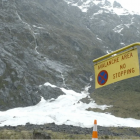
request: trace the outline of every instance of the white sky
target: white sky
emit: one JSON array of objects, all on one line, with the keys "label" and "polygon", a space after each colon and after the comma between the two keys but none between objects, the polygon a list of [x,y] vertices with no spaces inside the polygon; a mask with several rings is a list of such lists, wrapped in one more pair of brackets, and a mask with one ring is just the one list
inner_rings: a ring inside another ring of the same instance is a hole
[{"label": "white sky", "polygon": [[[116,0],[118,2],[122,5],[123,8],[136,12],[140,13],[140,0]],[[115,0],[110,0],[110,1],[114,1]]]}]

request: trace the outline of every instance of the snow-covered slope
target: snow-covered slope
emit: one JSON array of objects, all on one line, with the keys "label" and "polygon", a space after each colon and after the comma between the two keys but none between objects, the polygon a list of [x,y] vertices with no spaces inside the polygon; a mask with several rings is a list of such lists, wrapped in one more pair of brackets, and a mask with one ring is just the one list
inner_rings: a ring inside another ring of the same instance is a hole
[{"label": "snow-covered slope", "polygon": [[110,12],[113,14],[113,13],[119,15],[124,15],[135,14],[134,12],[126,10],[126,9],[121,6],[118,2],[109,0],[63,0],[68,3],[66,4],[70,4],[70,5],[78,7],[80,9],[81,9],[82,12],[88,12],[90,8],[91,9],[94,6],[99,6],[102,10],[102,11],[98,11],[98,13],[100,13],[104,11],[105,12],[107,13]]},{"label": "snow-covered slope", "polygon": [[[69,125],[84,127],[88,128],[93,127],[93,123],[94,119],[98,119],[98,125],[103,126],[120,126],[135,127],[139,127],[140,125],[140,120],[138,120],[130,118],[119,118],[107,113],[101,113],[89,111],[85,110],[89,108],[98,108],[102,110],[113,106],[102,105],[98,105],[91,99],[90,98],[88,91],[88,85],[83,92],[79,93],[76,92],[72,90],[66,90],[68,89],[58,87],[47,82],[47,83],[41,86],[49,86],[53,88],[59,88],[66,94],[60,96],[56,99],[44,100],[43,96],[41,100],[37,105],[23,108],[17,108],[9,110],[2,112],[0,112],[0,126],[9,125],[14,126],[21,125],[25,125],[26,123],[37,124],[54,123],[58,125],[64,124]],[[86,97],[88,97],[91,103],[87,104],[80,101],[80,100]]]}]

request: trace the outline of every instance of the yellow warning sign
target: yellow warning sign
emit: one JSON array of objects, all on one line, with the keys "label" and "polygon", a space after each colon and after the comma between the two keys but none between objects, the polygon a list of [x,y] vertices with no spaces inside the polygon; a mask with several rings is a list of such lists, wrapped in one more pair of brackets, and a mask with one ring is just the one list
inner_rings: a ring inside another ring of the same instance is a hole
[{"label": "yellow warning sign", "polygon": [[139,65],[137,49],[136,47],[135,49],[127,51],[120,54],[118,54],[114,56],[100,62],[94,65],[95,73],[95,88],[99,88],[115,82],[132,77],[140,75],[139,74]]}]

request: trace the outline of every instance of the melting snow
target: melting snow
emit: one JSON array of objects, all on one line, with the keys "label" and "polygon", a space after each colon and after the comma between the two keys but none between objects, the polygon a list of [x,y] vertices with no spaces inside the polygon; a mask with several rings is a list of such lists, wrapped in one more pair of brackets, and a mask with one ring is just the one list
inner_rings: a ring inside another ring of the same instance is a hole
[{"label": "melting snow", "polygon": [[119,44],[126,46],[125,45],[125,44],[123,42]]},{"label": "melting snow", "polygon": [[134,18],[134,16],[131,20],[131,23],[129,24],[124,24],[127,28],[131,28],[130,27],[134,22],[133,23]]},{"label": "melting snow", "polygon": [[124,28],[122,24],[117,26],[113,29],[113,31],[122,35],[121,32]]},{"label": "melting snow", "polygon": [[112,52],[111,50],[107,50],[106,53],[108,54]]},{"label": "melting snow", "polygon": [[[59,88],[66,94],[60,96],[56,99],[44,100],[43,96],[40,101],[37,105],[28,107],[18,108],[12,109],[5,111],[1,111],[0,114],[0,126],[8,125],[15,126],[20,125],[24,125],[28,122],[34,124],[40,124],[51,123],[53,122],[58,125],[64,124],[69,125],[71,125],[83,127],[87,127],[89,128],[93,126],[93,123],[94,119],[98,119],[98,125],[103,126],[124,126],[139,127],[140,125],[140,120],[138,120],[130,118],[125,118],[127,119],[116,117],[107,113],[101,113],[89,111],[85,110],[90,107],[93,108],[98,108],[103,110],[112,106],[102,105],[97,105],[91,98],[91,102],[89,104],[83,103],[79,100],[86,97],[90,94],[87,92],[89,87],[85,87],[86,90],[80,93],[78,93],[72,90],[68,90],[64,88]],[[43,85],[47,86],[51,86],[53,88],[58,87],[56,86],[51,84],[47,82]]]},{"label": "melting snow", "polygon": [[98,12],[93,14],[94,16],[97,15],[104,13],[103,12],[103,10],[99,10]]},{"label": "melting snow", "polygon": [[113,9],[114,13],[116,13],[118,15],[129,15],[130,14],[126,9],[120,8],[115,8]]},{"label": "melting snow", "polygon": [[100,41],[102,42],[102,41],[96,34],[96,38]]}]

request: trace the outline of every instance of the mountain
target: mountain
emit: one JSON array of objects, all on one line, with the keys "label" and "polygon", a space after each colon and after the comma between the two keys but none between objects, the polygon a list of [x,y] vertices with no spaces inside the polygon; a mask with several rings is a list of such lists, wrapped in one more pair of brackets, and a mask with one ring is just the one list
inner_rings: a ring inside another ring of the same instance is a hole
[{"label": "mountain", "polygon": [[[120,48],[139,41],[140,33],[140,15],[130,12],[122,7],[119,3],[116,2],[112,3],[106,0],[37,0],[29,1],[27,0],[0,0],[0,37],[1,35],[0,44],[1,49],[0,52],[0,96],[0,110],[5,110],[16,107],[21,107],[35,105],[41,100],[41,96],[47,100],[52,98],[56,98],[65,94],[59,87],[61,87],[79,92],[83,91],[85,87],[91,85],[89,91],[91,94],[91,98],[97,99],[97,102],[105,104],[106,99],[101,102],[102,98],[108,98],[108,96],[104,97],[108,92],[110,96],[113,90],[121,96],[121,95],[125,89],[126,94],[131,91],[138,95],[139,91],[139,77],[131,78],[130,83],[128,79],[108,86],[95,91],[94,84],[94,72],[92,60]],[[47,86],[43,85],[47,82],[57,86],[53,88],[49,85]],[[108,104],[113,105],[113,101],[108,101]],[[135,117],[139,118],[137,112]]]},{"label": "mountain", "polygon": [[[105,0],[100,0],[78,1],[74,0],[70,2],[67,1],[68,4],[79,8],[85,14],[87,21],[88,22],[83,21],[85,24],[89,29],[91,31],[95,34],[96,34],[97,39],[101,41],[101,43],[100,47],[105,48],[105,51],[113,51],[119,48],[132,43],[138,41],[139,33],[139,24],[138,26],[139,20],[139,15],[132,13],[125,9],[118,3],[115,1],[111,4],[109,1]],[[134,38],[130,35],[135,33],[135,37]]]},{"label": "mountain", "polygon": [[[47,82],[49,82],[58,86],[74,89],[79,91],[89,82],[89,78],[94,73],[91,66],[93,57],[104,55],[101,49],[94,45],[94,34],[82,26],[84,25],[79,26],[78,18],[76,21],[75,13],[79,12],[79,16],[83,15],[79,10],[74,8],[73,14],[66,3],[62,1],[46,1],[42,0],[36,1],[18,1],[12,0],[10,1],[1,1],[1,32],[1,39],[0,43],[1,49],[1,94],[0,98],[1,110],[10,108],[20,106],[34,105],[40,101],[40,96],[44,90],[49,92],[56,93],[59,95],[64,93],[56,89],[54,92],[51,88],[47,89],[45,88],[40,89],[39,86]],[[65,8],[67,14],[63,13],[62,8]]]}]

